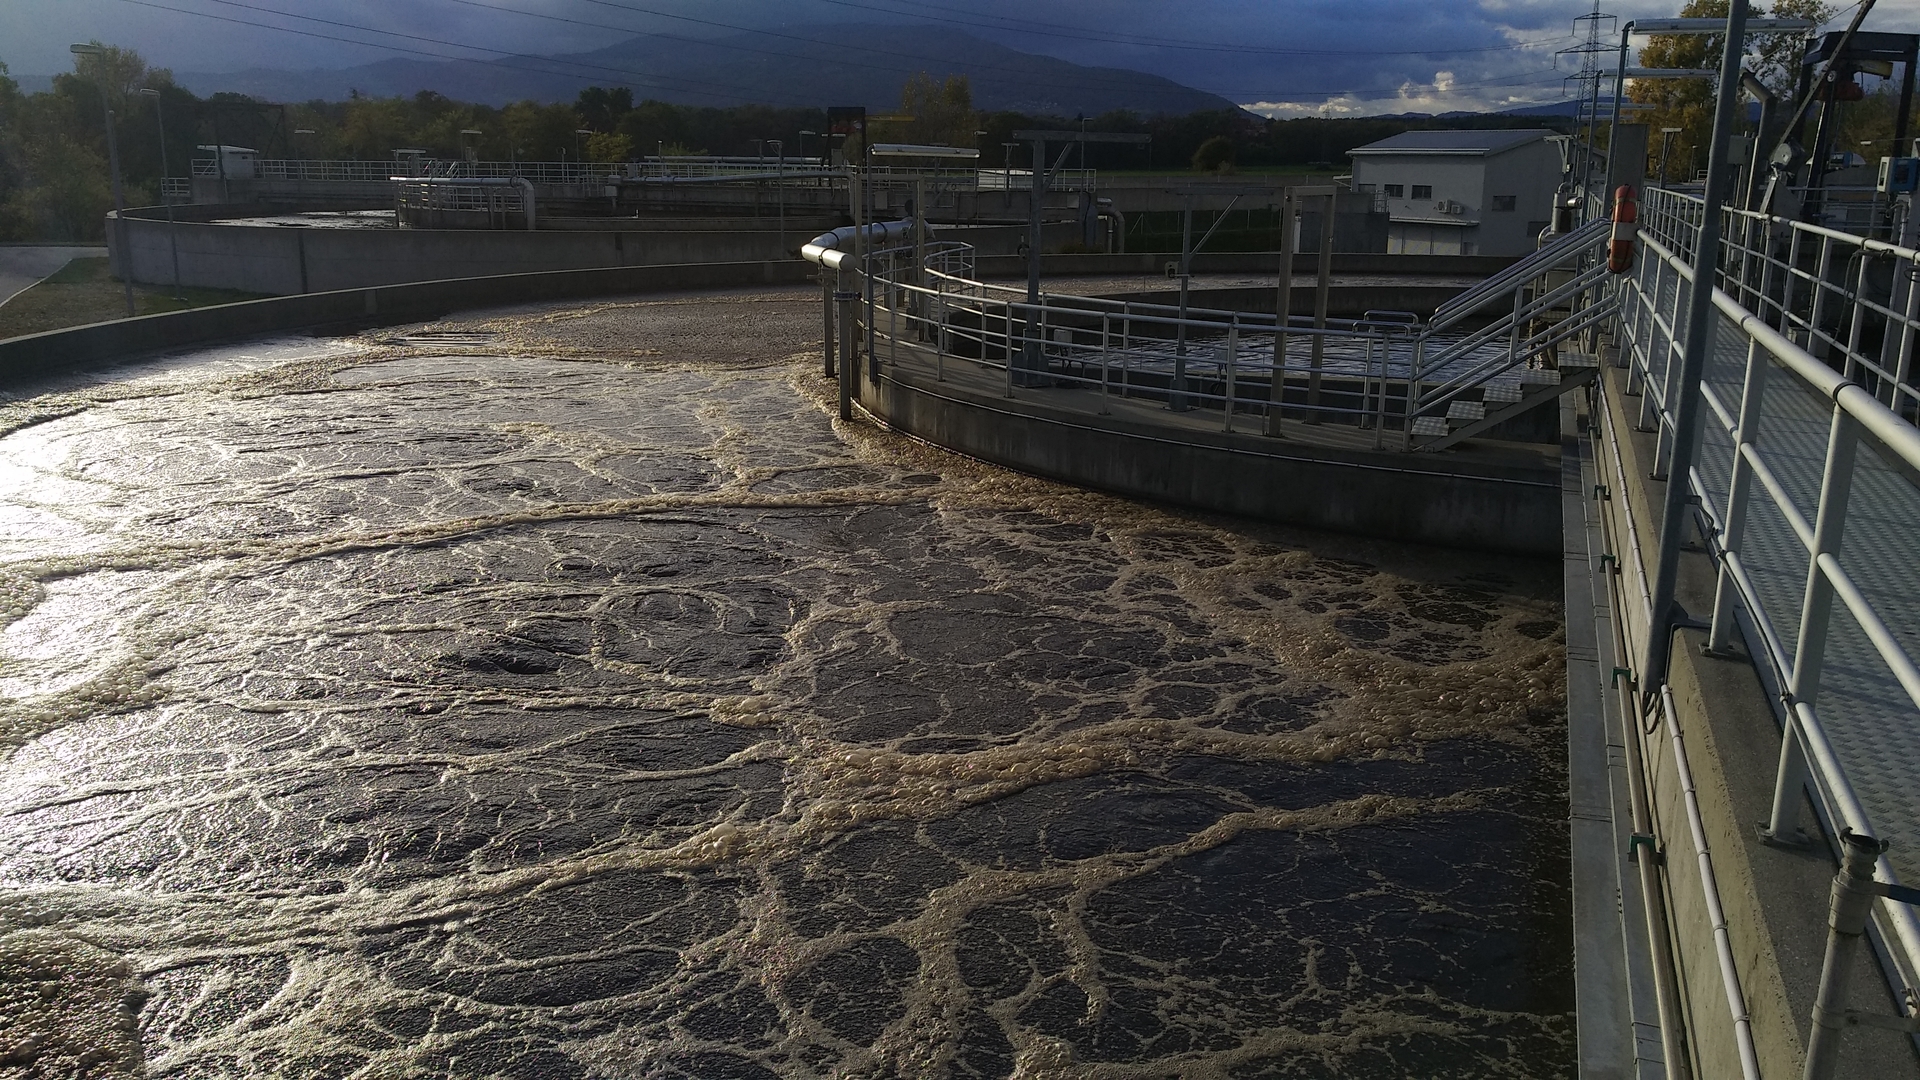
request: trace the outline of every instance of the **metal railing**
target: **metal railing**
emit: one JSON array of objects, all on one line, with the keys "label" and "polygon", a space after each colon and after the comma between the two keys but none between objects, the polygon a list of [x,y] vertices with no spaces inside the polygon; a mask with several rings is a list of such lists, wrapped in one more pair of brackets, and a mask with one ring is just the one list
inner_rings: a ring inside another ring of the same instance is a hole
[{"label": "metal railing", "polygon": [[1023,288],[979,281],[971,277],[972,250],[963,244],[929,244],[922,263],[913,244],[888,247],[868,254],[875,348],[881,361],[898,361],[901,346],[932,347],[936,379],[946,379],[948,361],[964,361],[999,373],[1008,397],[1025,388],[1076,388],[1098,391],[1102,414],[1114,399],[1141,399],[1163,404],[1172,411],[1218,410],[1222,430],[1234,431],[1247,415],[1266,417],[1269,429],[1283,420],[1344,425],[1372,432],[1375,447],[1404,446],[1410,436],[1409,389],[1439,369],[1421,358],[1432,339],[1409,313],[1381,312],[1359,320],[1330,318],[1317,328],[1310,316],[1290,316],[1283,327],[1275,314],[1044,293],[1030,303]]},{"label": "metal railing", "polygon": [[[427,178],[525,178],[539,185],[576,185],[631,181],[775,181],[787,186],[845,186],[845,169],[822,166],[812,160],[741,157],[653,157],[634,162],[602,163],[522,161],[470,161],[419,157],[399,160],[356,161],[350,160],[254,159],[244,164],[229,162],[224,178],[232,180],[264,180],[329,183],[386,182],[397,175]],[[863,169],[861,174],[877,184],[927,182],[948,189],[975,191],[1025,191],[1031,189],[1032,175],[1028,170],[984,169],[921,169],[882,166]],[[1090,190],[1097,184],[1097,170],[1062,169],[1050,178],[1047,190],[1054,193]],[[193,177],[222,177],[220,161],[209,158],[191,161]]]},{"label": "metal railing", "polygon": [[[1376,447],[1412,448],[1415,435],[1445,434],[1445,418],[1455,401],[1485,390],[1562,342],[1593,331],[1612,316],[1612,297],[1598,286],[1605,267],[1595,259],[1604,228],[1586,230],[1502,278],[1497,287],[1463,298],[1427,325],[1410,313],[1380,312],[1358,320],[1289,315],[1284,324],[1273,314],[1045,293],[1030,301],[1024,288],[977,281],[970,276],[971,250],[959,244],[891,244],[866,256],[877,337],[893,357],[902,343],[933,345],[938,379],[950,357],[1002,371],[1008,396],[1025,386],[1099,389],[1103,413],[1111,396],[1156,400],[1175,412],[1216,408],[1229,432],[1244,414],[1262,415],[1270,432],[1288,419],[1369,429]],[[944,268],[964,248],[969,271]],[[1489,320],[1484,311],[1494,304],[1503,309]],[[1432,417],[1439,431],[1415,424]]]},{"label": "metal railing", "polygon": [[[1831,836],[1847,831],[1892,840],[1876,869],[1882,882],[1920,876],[1920,673],[1908,646],[1920,583],[1914,536],[1920,532],[1920,433],[1888,404],[1911,408],[1913,389],[1886,369],[1882,334],[1905,356],[1915,325],[1910,298],[1899,311],[1862,288],[1867,261],[1887,259],[1907,278],[1920,264],[1920,253],[1825,229],[1730,210],[1720,287],[1714,290],[1711,347],[1700,392],[1705,403],[1700,451],[1686,478],[1719,575],[1708,648],[1725,652],[1736,630],[1745,631],[1758,669],[1781,697],[1782,740],[1769,830],[1783,841],[1797,835],[1800,798],[1808,788]],[[1622,362],[1628,366],[1628,393],[1641,393],[1640,426],[1660,431],[1655,461],[1663,475],[1671,462],[1683,317],[1692,287],[1688,246],[1698,230],[1700,202],[1673,192],[1648,192],[1639,264],[1619,285]],[[1877,911],[1890,954],[1908,985],[1920,985],[1920,921],[1909,906],[1882,900]]]},{"label": "metal railing", "polygon": [[443,182],[433,183],[422,181],[409,182],[396,180],[396,209],[403,214],[416,211],[449,211],[482,212],[498,215],[525,215],[525,195],[519,188],[511,186],[485,186]]},{"label": "metal railing", "polygon": [[[1746,310],[1904,416],[1920,416],[1920,387],[1916,387],[1913,357],[1920,332],[1920,252],[1854,233],[1730,208],[1723,211],[1719,286]],[[1690,263],[1704,205],[1699,198],[1679,192],[1649,190],[1642,205],[1642,233]]]}]

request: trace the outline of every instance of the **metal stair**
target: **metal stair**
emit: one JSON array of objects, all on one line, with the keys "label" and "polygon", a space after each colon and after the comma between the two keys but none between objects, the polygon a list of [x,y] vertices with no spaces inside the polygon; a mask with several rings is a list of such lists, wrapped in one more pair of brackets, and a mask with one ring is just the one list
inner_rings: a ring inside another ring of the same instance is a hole
[{"label": "metal stair", "polygon": [[[1432,438],[1418,447],[1423,451],[1443,450],[1491,429],[1502,422],[1525,413],[1567,392],[1594,382],[1598,372],[1597,363],[1567,364],[1567,356],[1563,353],[1561,370],[1526,369],[1516,382],[1502,389],[1502,401],[1496,402],[1489,398],[1479,402],[1456,401],[1450,407],[1444,431],[1436,424],[1420,424],[1438,418],[1422,417],[1416,420],[1413,434]],[[1574,354],[1590,361],[1588,354]],[[1455,421],[1456,409],[1461,418]]]},{"label": "metal stair", "polygon": [[[1408,389],[1411,400],[1408,448],[1431,452],[1445,449],[1592,380],[1598,361],[1592,355],[1563,348],[1613,316],[1617,304],[1603,257],[1610,229],[1608,221],[1595,219],[1443,305],[1423,332],[1423,349]],[[1489,321],[1448,341],[1435,337],[1439,333],[1461,326],[1478,313]]]}]

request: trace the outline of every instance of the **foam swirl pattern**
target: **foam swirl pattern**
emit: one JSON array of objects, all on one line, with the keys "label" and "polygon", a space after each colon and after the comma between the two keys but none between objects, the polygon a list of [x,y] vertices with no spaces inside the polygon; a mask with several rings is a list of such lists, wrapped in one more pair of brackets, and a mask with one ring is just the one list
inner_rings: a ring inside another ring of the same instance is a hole
[{"label": "foam swirl pattern", "polygon": [[0,1076],[683,1077],[1568,1077],[1573,1071],[1557,567],[1185,515],[1023,478],[831,416],[812,356],[813,293],[770,291],[487,313],[406,333],[256,342],[16,391],[0,407],[0,741]]}]

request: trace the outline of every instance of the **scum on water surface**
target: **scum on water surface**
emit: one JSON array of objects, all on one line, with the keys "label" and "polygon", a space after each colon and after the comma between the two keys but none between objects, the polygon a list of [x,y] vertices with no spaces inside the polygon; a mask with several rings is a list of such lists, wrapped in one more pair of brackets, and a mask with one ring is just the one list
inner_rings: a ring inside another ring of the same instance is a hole
[{"label": "scum on water surface", "polygon": [[835,423],[809,345],[814,293],[774,290],[500,311],[366,337],[253,342],[13,391],[0,405],[0,741],[0,1076],[687,1077],[1569,1077],[1573,1071],[1557,566],[1307,533],[1160,509],[1012,475],[860,424]]}]

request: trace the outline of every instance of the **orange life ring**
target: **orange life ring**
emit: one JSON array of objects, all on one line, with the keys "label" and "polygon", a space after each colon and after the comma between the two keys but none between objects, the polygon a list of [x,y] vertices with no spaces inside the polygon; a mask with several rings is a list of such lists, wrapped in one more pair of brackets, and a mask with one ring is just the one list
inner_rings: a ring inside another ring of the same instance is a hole
[{"label": "orange life ring", "polygon": [[1613,224],[1609,243],[1608,269],[1611,274],[1626,274],[1632,270],[1634,261],[1634,241],[1637,234],[1637,205],[1633,187],[1623,185],[1616,189],[1612,215]]}]

